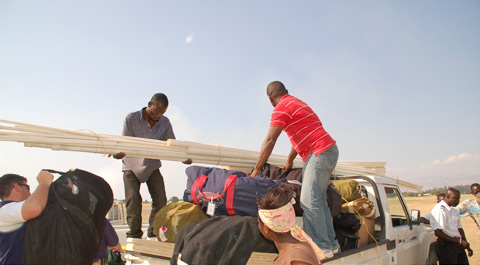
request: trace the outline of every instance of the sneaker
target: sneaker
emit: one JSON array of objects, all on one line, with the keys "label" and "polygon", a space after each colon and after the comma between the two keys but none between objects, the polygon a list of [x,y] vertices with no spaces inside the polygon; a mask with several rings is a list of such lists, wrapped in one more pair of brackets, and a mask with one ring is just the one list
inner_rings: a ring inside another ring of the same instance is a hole
[{"label": "sneaker", "polygon": [[154,237],[148,237],[145,239],[153,241],[158,241],[157,237],[156,236]]},{"label": "sneaker", "polygon": [[334,254],[337,254],[341,252],[341,249],[339,245],[338,244],[337,248],[336,248],[332,250]]},{"label": "sneaker", "polygon": [[331,258],[336,254],[340,253],[341,251],[340,246],[336,247],[338,248],[332,249],[324,249],[323,251],[326,258]]},{"label": "sneaker", "polygon": [[323,251],[325,258],[332,258],[334,255],[333,251],[330,249],[324,249]]}]

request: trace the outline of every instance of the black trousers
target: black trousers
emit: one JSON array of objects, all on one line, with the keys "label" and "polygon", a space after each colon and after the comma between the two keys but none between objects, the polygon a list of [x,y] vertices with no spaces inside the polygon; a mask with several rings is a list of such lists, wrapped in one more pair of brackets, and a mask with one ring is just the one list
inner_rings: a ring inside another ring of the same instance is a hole
[{"label": "black trousers", "polygon": [[[141,230],[142,224],[142,198],[140,194],[140,182],[132,171],[129,170],[124,172],[124,183],[126,202],[127,220],[130,230],[126,233],[128,237],[141,238],[144,232]],[[163,206],[165,206],[167,201],[163,177],[158,169],[153,171],[146,183],[152,199],[152,207],[149,219],[149,226],[147,234],[148,237],[155,237],[153,230],[153,223],[155,215]]]},{"label": "black trousers", "polygon": [[446,241],[440,238],[437,239],[436,250],[438,259],[440,265],[447,264],[469,264],[468,258],[466,253],[463,248],[458,247],[458,244]]}]

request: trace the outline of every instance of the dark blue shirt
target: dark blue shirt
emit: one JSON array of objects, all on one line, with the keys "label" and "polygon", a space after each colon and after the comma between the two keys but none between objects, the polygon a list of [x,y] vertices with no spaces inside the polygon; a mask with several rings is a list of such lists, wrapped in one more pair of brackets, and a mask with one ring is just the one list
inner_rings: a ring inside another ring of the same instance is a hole
[{"label": "dark blue shirt", "polygon": [[114,247],[119,243],[119,239],[116,233],[109,220],[105,218],[104,227],[104,231],[97,250],[95,260],[108,257],[108,251],[107,246],[110,247]]},{"label": "dark blue shirt", "polygon": [[[19,228],[9,232],[0,232],[0,265],[9,264],[24,264],[23,252],[24,248],[24,240],[25,238],[26,226],[24,222]],[[15,201],[3,201],[0,203],[0,207],[3,207],[5,205]]]}]

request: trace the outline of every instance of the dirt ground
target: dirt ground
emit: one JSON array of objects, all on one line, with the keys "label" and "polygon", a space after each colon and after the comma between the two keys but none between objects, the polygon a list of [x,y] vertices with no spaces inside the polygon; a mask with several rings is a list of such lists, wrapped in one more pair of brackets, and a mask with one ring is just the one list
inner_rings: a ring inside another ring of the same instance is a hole
[{"label": "dirt ground", "polygon": [[[480,264],[480,231],[476,224],[470,217],[466,217],[461,219],[462,225],[466,235],[467,240],[470,244],[473,251],[473,256],[469,258],[470,264]],[[404,198],[407,204],[410,212],[413,209],[420,210],[422,215],[424,215],[431,211],[436,203],[436,196],[429,196],[425,197],[410,197]],[[471,195],[461,195],[461,201],[474,197]]]}]

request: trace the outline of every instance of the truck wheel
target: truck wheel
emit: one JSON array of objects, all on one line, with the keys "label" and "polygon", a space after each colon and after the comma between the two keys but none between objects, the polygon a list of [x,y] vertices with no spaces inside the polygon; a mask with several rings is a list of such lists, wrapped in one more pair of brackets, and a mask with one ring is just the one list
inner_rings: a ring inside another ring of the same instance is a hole
[{"label": "truck wheel", "polygon": [[426,264],[429,265],[437,265],[438,263],[438,258],[436,252],[436,248],[435,244],[433,244],[430,246],[428,258]]}]

